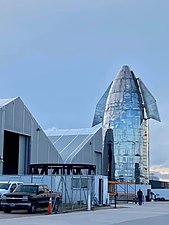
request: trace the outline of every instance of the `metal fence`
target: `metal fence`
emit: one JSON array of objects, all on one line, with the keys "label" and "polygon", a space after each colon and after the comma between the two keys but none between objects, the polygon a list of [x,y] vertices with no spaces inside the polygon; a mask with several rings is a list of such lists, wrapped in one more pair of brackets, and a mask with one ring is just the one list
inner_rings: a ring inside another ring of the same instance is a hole
[{"label": "metal fence", "polygon": [[[95,186],[93,176],[75,175],[19,175],[13,176],[5,175],[1,175],[0,177],[0,181],[18,181],[26,183],[28,183],[47,184],[52,194],[52,212],[54,213],[78,210],[83,210],[89,209],[93,202],[94,205],[95,194],[94,192]],[[57,197],[60,196],[59,198]]]}]

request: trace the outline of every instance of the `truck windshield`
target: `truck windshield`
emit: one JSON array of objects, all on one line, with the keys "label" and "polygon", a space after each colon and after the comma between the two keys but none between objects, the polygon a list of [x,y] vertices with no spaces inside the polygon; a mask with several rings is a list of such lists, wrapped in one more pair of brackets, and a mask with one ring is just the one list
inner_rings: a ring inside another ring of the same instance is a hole
[{"label": "truck windshield", "polygon": [[20,192],[33,193],[37,193],[38,187],[35,185],[19,185],[15,190],[14,192]]},{"label": "truck windshield", "polygon": [[8,189],[10,185],[9,183],[0,183],[0,189],[3,189],[8,190]]}]

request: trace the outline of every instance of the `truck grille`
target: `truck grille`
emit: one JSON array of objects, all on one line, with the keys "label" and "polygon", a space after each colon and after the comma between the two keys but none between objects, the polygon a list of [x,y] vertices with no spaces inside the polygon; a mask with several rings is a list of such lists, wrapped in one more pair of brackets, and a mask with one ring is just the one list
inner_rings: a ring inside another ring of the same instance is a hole
[{"label": "truck grille", "polygon": [[6,197],[6,202],[9,203],[18,203],[22,202],[22,197]]}]

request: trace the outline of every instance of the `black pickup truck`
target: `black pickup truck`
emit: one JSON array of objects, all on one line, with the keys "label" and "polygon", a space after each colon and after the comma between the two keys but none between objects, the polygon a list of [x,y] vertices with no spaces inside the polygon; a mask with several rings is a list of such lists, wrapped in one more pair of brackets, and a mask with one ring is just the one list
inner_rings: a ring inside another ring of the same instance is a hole
[{"label": "black pickup truck", "polygon": [[50,194],[49,189],[47,185],[39,184],[21,184],[15,189],[13,193],[10,193],[3,195],[1,205],[2,208],[5,213],[9,213],[13,210],[25,209],[29,212],[27,213],[35,213],[37,208],[47,208],[49,203],[50,198]]}]

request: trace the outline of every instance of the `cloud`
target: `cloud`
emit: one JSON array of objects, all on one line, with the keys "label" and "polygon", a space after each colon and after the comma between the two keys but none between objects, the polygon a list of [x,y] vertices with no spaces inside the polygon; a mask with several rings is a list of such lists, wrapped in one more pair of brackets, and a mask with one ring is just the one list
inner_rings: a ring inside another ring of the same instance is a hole
[{"label": "cloud", "polygon": [[168,161],[168,165],[166,161],[166,165],[164,164],[157,165],[155,166],[151,166],[151,173],[157,176],[160,180],[165,181],[169,181],[169,165],[168,167],[169,163],[169,159]]},{"label": "cloud", "polygon": [[56,131],[59,129],[56,127],[50,127],[52,128],[48,128],[45,130],[43,131],[45,132],[47,136],[52,136],[56,134]]}]

